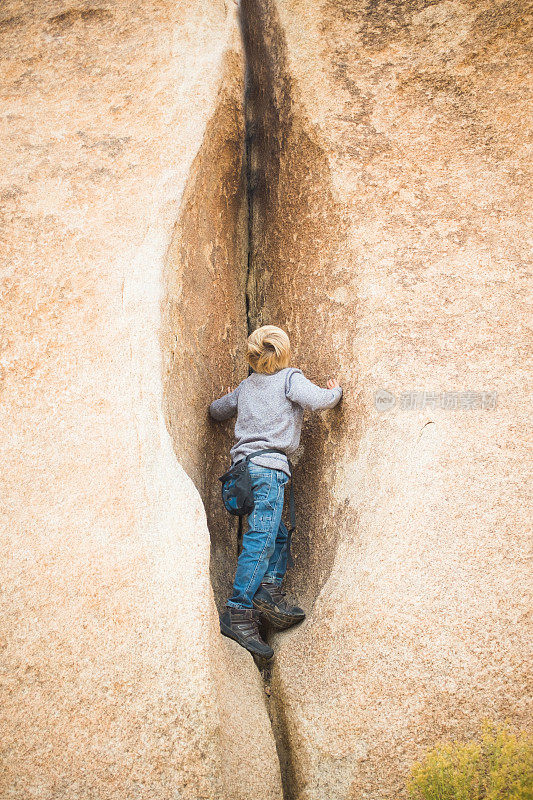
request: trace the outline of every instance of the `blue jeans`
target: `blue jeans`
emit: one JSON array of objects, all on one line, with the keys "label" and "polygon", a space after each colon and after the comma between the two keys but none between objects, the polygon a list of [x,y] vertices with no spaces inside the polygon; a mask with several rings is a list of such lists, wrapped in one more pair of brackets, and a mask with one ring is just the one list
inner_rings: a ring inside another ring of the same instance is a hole
[{"label": "blue jeans", "polygon": [[287,565],[287,547],[288,531],[281,519],[284,499],[284,488],[290,477],[281,470],[259,466],[249,461],[249,470],[252,483],[255,504],[254,509],[248,517],[248,529],[243,536],[242,549],[238,559],[232,595],[227,602],[227,606],[238,608],[253,608],[252,600],[262,580],[269,579],[281,584]]}]

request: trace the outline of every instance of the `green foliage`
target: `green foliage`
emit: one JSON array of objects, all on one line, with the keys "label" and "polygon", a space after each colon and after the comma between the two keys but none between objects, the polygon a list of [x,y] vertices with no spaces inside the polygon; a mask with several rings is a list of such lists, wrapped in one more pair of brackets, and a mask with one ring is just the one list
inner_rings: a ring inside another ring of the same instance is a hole
[{"label": "green foliage", "polygon": [[498,727],[485,722],[480,740],[463,743],[457,742],[446,743],[429,752],[422,762],[414,766],[408,786],[409,800],[533,800],[533,736],[525,732],[514,733],[507,725]]}]

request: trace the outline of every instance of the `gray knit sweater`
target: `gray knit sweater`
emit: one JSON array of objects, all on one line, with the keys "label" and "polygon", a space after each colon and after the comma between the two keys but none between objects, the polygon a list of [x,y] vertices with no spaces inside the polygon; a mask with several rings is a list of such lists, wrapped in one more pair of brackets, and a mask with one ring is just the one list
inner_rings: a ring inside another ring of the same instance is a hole
[{"label": "gray knit sweater", "polygon": [[[230,450],[232,464],[254,451],[274,447],[282,450],[290,456],[298,447],[301,433],[304,409],[313,411],[333,408],[342,397],[342,388],[326,389],[320,388],[305,377],[301,370],[287,367],[271,375],[253,373],[241,382],[234,391],[212,402],[209,408],[210,416],[219,421],[228,419],[237,413],[235,428],[236,443]],[[254,464],[282,470],[291,475],[286,455],[273,453],[253,458]]]}]

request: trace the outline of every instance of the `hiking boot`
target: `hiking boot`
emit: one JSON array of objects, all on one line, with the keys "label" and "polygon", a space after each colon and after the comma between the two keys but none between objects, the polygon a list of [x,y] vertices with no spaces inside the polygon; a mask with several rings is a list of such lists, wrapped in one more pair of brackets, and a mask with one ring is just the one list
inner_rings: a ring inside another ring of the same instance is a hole
[{"label": "hiking boot", "polygon": [[286,594],[277,583],[263,580],[252,601],[254,606],[269,623],[275,628],[279,630],[286,629],[302,621],[305,617],[305,612],[299,606],[290,606],[284,598]]},{"label": "hiking boot", "polygon": [[220,629],[222,634],[233,639],[254,655],[264,659],[270,659],[274,654],[273,650],[261,637],[258,627],[260,620],[260,615],[258,611],[246,608],[242,609],[227,606],[224,612],[220,617]]}]

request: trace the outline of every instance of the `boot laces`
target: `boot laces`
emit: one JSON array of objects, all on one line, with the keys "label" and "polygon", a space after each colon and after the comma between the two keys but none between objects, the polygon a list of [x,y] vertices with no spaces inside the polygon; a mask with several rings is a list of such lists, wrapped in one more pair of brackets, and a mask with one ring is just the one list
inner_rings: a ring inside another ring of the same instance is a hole
[{"label": "boot laces", "polygon": [[233,624],[238,625],[240,631],[247,637],[252,637],[254,636],[259,637],[258,623],[261,615],[254,609],[249,611],[244,615],[237,614],[232,620]]},{"label": "boot laces", "polygon": [[286,593],[278,584],[274,583],[265,583],[265,587],[272,598],[277,605],[286,604],[285,597]]}]

